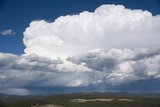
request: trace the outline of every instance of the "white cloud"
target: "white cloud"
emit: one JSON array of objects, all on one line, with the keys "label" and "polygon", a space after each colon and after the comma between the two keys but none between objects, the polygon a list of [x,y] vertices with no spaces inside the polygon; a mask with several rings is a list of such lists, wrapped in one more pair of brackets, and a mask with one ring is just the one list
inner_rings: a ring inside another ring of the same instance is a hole
[{"label": "white cloud", "polygon": [[148,11],[136,10],[127,9],[121,5],[102,5],[93,12],[84,11],[77,15],[72,15],[62,16],[58,18],[53,22],[47,22],[43,20],[35,21],[31,22],[29,27],[25,30],[24,34],[24,38],[23,40],[26,47],[25,52],[26,54],[30,54],[34,53],[40,56],[45,56],[54,58],[61,57],[66,57],[69,55],[73,55],[86,52],[92,49],[97,48],[107,49],[112,48],[133,48],[131,49],[138,48],[147,48],[156,47],[160,48],[160,20],[160,15],[154,16]]},{"label": "white cloud", "polygon": [[3,36],[8,35],[14,35],[16,33],[11,29],[5,29],[7,30],[0,31],[0,35],[5,35]]},{"label": "white cloud", "polygon": [[132,83],[133,81],[152,79],[160,79],[160,34],[160,15],[154,16],[148,11],[126,9],[123,5],[102,5],[93,12],[83,12],[77,15],[72,15],[62,16],[58,18],[53,22],[47,22],[43,20],[35,21],[31,22],[29,27],[25,29],[23,41],[26,47],[25,54],[18,56],[17,55],[0,53],[0,92],[10,93],[14,93],[18,94],[19,91],[21,95],[32,93],[26,88],[29,87],[35,88],[48,87],[56,87],[58,86],[67,87],[88,86],[98,84],[108,84],[115,85]]}]

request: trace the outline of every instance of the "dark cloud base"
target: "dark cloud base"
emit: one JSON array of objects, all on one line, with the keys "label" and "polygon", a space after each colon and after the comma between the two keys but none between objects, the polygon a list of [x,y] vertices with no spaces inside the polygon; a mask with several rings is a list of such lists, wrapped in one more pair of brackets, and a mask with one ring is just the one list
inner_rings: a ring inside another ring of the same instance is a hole
[{"label": "dark cloud base", "polygon": [[94,52],[89,52],[85,54],[77,56],[69,57],[66,61],[59,59],[56,60],[45,57],[40,57],[34,54],[28,56],[24,55],[16,56],[18,55],[0,53],[0,92],[10,94],[28,95],[29,94],[52,94],[61,93],[84,92],[92,92],[99,91],[97,92],[112,91],[135,91],[146,92],[144,91],[151,92],[159,92],[160,88],[160,50],[156,48],[152,48],[148,49],[147,48],[143,49],[137,49],[133,50],[127,49],[107,49],[109,50],[104,49]]},{"label": "dark cloud base", "polygon": [[29,90],[31,90],[32,94],[35,95],[53,95],[58,94],[73,93],[77,93],[82,92],[86,93],[95,92],[125,92],[140,93],[138,92],[143,93],[160,93],[160,84],[156,84],[159,83],[160,83],[160,79],[149,79],[147,80],[142,80],[138,81],[128,84],[118,85],[102,84],[95,85],[89,86],[73,87],[25,87]]}]

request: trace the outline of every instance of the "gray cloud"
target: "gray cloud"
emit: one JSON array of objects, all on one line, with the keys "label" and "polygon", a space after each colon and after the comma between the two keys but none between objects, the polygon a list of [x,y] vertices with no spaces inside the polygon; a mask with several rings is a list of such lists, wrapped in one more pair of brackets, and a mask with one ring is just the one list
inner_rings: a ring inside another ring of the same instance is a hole
[{"label": "gray cloud", "polygon": [[[22,95],[25,94],[31,94],[31,90],[27,90],[26,87],[36,87],[34,88],[43,87],[55,87],[59,86],[64,87],[90,86],[97,84],[106,84],[115,85],[126,84],[141,80],[145,80],[154,78],[159,80],[160,76],[160,50],[155,48],[151,49],[137,49],[133,50],[127,49],[121,50],[123,49],[109,49],[105,50],[105,49],[99,51],[93,52],[89,52],[85,54],[73,57],[69,57],[67,63],[61,59],[55,60],[48,58],[40,57],[36,55],[32,55],[28,56],[24,55],[19,56],[11,54],[6,54],[0,53],[0,80],[1,81],[0,86],[1,92],[9,93],[13,92],[14,94],[20,90]],[[75,69],[70,69],[67,64],[70,64],[71,68]]]},{"label": "gray cloud", "polygon": [[123,84],[131,82],[142,79],[155,78],[159,78],[160,74],[160,50],[155,48],[150,49],[144,48],[146,49],[136,49],[132,50],[128,49],[121,50],[123,49],[112,49],[102,50],[95,52],[90,52],[85,55],[79,56],[69,57],[68,60],[73,62],[77,64],[84,63],[85,63],[85,67],[86,66],[93,70],[98,71],[99,71],[104,83],[119,84]]},{"label": "gray cloud", "polygon": [[[30,91],[24,88],[25,87],[47,87],[66,86],[66,87],[82,86],[89,85],[88,75],[87,73],[89,72],[78,72],[77,68],[78,69],[81,69],[82,67],[77,65],[76,67],[75,65],[70,63],[72,65],[74,65],[75,70],[74,72],[72,68],[71,72],[69,67],[66,67],[65,69],[64,62],[61,61],[63,60],[57,59],[59,60],[55,60],[48,58],[38,57],[37,55],[33,55],[27,56],[23,55],[19,56],[11,54],[6,54],[0,53],[0,82],[1,80],[0,85],[1,92],[4,92],[10,94],[12,91],[13,93],[11,94],[15,94],[14,92],[17,92],[16,94],[22,94],[20,95],[26,94],[30,94]],[[18,93],[18,91],[19,89],[21,92],[22,93]]]}]

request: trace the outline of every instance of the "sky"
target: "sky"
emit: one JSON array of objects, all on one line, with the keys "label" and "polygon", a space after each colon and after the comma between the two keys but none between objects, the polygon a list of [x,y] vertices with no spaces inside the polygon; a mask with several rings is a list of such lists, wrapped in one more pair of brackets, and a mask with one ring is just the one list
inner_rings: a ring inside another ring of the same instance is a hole
[{"label": "sky", "polygon": [[[71,0],[67,1],[63,0],[14,0],[1,0],[0,3],[0,78],[0,93],[23,95],[36,94],[49,94],[73,92],[77,92],[81,91],[86,92],[97,91],[122,91],[145,92],[160,92],[160,85],[158,84],[160,81],[160,35],[160,0],[142,0],[138,1],[124,0]],[[99,88],[96,90],[97,84]]]},{"label": "sky", "polygon": [[6,53],[22,54],[25,47],[23,44],[22,40],[23,36],[23,33],[26,27],[28,27],[30,22],[34,20],[38,20],[43,19],[49,21],[53,21],[57,18],[61,16],[68,15],[77,14],[83,11],[93,11],[98,7],[103,4],[121,4],[128,8],[135,9],[139,9],[146,10],[150,11],[153,15],[156,15],[160,13],[160,1],[158,0],[143,0],[139,1],[121,0],[86,0],[71,0],[67,1],[61,0],[47,0],[43,1],[35,0],[13,0],[1,0],[0,3],[0,24],[1,22],[0,31],[2,31],[7,29],[11,29],[15,31],[16,33],[14,36],[10,37],[1,37],[0,40],[0,51]]}]

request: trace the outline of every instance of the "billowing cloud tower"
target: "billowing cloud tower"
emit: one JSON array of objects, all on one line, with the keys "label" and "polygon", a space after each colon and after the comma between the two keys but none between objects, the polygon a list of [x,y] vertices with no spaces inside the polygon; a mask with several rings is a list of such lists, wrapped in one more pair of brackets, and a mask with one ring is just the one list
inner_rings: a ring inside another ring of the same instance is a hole
[{"label": "billowing cloud tower", "polygon": [[[23,55],[17,55],[0,53],[0,73],[1,71],[0,79],[1,83],[0,88],[1,92],[8,93],[14,93],[23,95],[26,94],[32,94],[34,89],[46,87],[69,87],[92,86],[96,84],[115,86],[119,89],[122,85],[131,84],[138,81],[150,81],[155,80],[160,81],[160,29],[160,15],[154,16],[149,12],[141,10],[135,10],[128,9],[121,5],[102,5],[93,12],[84,11],[76,15],[72,15],[62,16],[58,18],[53,22],[49,22],[41,20],[32,21],[29,26],[25,29],[23,41],[26,48]],[[160,87],[156,89],[160,89]]]}]

